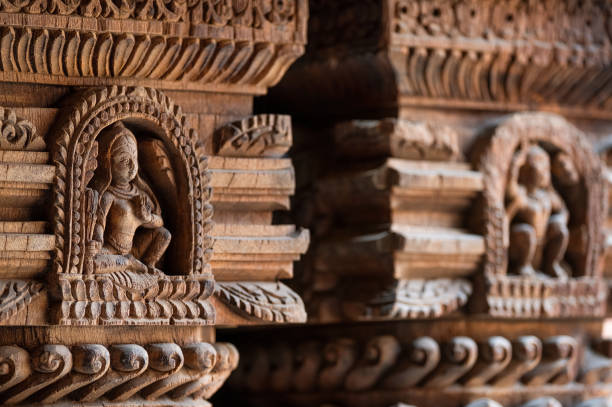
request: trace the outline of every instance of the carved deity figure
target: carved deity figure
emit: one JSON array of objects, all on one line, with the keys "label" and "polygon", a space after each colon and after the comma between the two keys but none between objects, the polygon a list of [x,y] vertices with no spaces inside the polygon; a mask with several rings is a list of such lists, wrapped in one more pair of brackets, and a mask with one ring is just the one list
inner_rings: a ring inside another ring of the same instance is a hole
[{"label": "carved deity figure", "polygon": [[95,221],[90,228],[89,256],[94,274],[107,274],[116,283],[129,290],[140,291],[148,289],[165,276],[156,266],[170,243],[171,234],[164,226],[160,206],[152,190],[139,174],[137,139],[120,121],[102,132],[100,136],[98,167],[94,181],[91,206]]},{"label": "carved deity figure", "polygon": [[[510,245],[509,252],[511,263],[520,275],[536,276],[538,270],[552,276],[565,279],[569,274],[561,263],[564,257],[568,243],[568,224],[569,212],[563,199],[553,186],[551,180],[551,163],[548,153],[540,146],[532,144],[517,152],[513,160],[510,179],[506,192],[507,208],[506,213],[510,228]],[[556,164],[561,165],[563,161],[557,160]]]}]

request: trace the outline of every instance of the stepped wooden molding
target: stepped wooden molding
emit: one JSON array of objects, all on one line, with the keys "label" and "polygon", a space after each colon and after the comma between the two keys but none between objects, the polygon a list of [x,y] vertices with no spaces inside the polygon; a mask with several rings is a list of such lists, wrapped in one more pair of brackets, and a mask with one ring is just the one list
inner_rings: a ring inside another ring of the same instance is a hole
[{"label": "stepped wooden molding", "polygon": [[396,227],[390,232],[360,236],[344,240],[333,240],[322,242],[318,249],[317,270],[331,272],[341,275],[364,275],[389,276],[400,279],[421,278],[464,277],[475,273],[485,253],[483,237],[450,229],[435,228],[407,227]]},{"label": "stepped wooden molding", "polygon": [[18,346],[0,346],[0,358],[7,368],[0,393],[0,398],[5,405],[37,405],[64,406],[69,404],[100,406],[122,406],[129,405],[152,406],[172,405],[183,406],[211,406],[206,400],[212,396],[238,364],[238,352],[232,344],[199,342],[180,346],[174,343],[155,343],[146,345],[126,344],[105,346],[98,344],[83,344],[68,346],[57,344],[44,344],[31,349],[25,349]]},{"label": "stepped wooden molding", "polygon": [[261,93],[278,82],[288,68],[303,52],[306,34],[307,5],[305,0],[262,1],[248,2],[233,1],[223,2],[200,0],[190,3],[179,1],[162,2],[158,1],[142,2],[132,0],[118,5],[106,0],[64,2],[60,1],[42,2],[33,0],[29,2],[6,2],[0,9],[0,40],[3,55],[0,71],[0,80],[9,81],[15,78],[22,82],[98,86],[102,84],[153,86],[162,88]]},{"label": "stepped wooden molding", "polygon": [[211,186],[215,191],[211,202],[220,210],[237,210],[242,211],[246,210],[259,211],[288,210],[290,206],[289,199],[295,189],[295,174],[290,160],[279,158],[271,159],[220,157],[212,157],[208,160],[211,174]]},{"label": "stepped wooden molding", "polygon": [[214,271],[216,281],[270,281],[293,278],[293,262],[299,260],[300,256],[307,251],[309,240],[309,232],[303,229],[296,230],[294,225],[244,225],[218,224],[213,230],[214,242],[211,266]]},{"label": "stepped wooden molding", "polygon": [[610,118],[611,83],[609,46],[612,36],[609,26],[612,14],[608,3],[595,1],[577,4],[571,0],[482,2],[470,0],[426,0],[414,2],[403,0],[364,1],[346,0],[332,8],[326,1],[310,1],[309,42],[306,57],[297,63],[274,93],[277,106],[290,104],[291,110],[314,116],[364,114],[414,106],[427,106],[469,110],[518,111],[542,107],[576,116]]},{"label": "stepped wooden molding", "polygon": [[[465,163],[418,161],[390,158],[381,166],[368,170],[357,171],[322,179],[316,185],[317,193],[326,197],[317,202],[322,213],[329,213],[349,223],[365,222],[380,223],[391,221],[401,224],[426,225],[432,224],[441,226],[456,227],[462,223],[461,213],[470,207],[474,200],[483,189],[482,175]],[[371,213],[363,216],[364,209]],[[358,201],[353,198],[357,195],[361,196]]]}]

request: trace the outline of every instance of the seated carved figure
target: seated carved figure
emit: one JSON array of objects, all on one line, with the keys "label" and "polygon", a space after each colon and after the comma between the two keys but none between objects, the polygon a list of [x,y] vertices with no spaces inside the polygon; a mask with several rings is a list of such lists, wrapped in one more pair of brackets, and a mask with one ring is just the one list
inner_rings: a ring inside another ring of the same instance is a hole
[{"label": "seated carved figure", "polygon": [[511,263],[519,274],[533,276],[537,274],[536,270],[542,271],[549,275],[561,278],[568,278],[568,273],[561,264],[568,246],[568,210],[561,196],[555,191],[551,182],[551,165],[549,156],[546,151],[537,145],[526,146],[527,151],[520,151],[515,155],[510,180],[506,191],[507,201],[507,219],[510,223],[510,247],[509,251]]},{"label": "seated carved figure", "polygon": [[116,283],[130,290],[141,291],[151,287],[164,275],[156,266],[170,243],[171,236],[169,231],[164,227],[159,204],[151,189],[138,173],[138,153],[136,137],[120,122],[103,131],[100,137],[98,168],[94,182],[93,205],[95,209],[95,224],[91,227],[92,234],[89,246],[89,257],[95,274],[107,274]]}]

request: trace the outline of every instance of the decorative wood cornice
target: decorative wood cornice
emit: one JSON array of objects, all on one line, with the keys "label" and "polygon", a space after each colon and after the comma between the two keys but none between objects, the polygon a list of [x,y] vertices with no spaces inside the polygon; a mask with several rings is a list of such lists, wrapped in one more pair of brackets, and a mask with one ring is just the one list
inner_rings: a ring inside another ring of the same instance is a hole
[{"label": "decorative wood cornice", "polygon": [[34,0],[22,2],[5,1],[0,8],[0,81],[13,81],[85,86],[118,85],[154,86],[158,88],[200,90],[259,94],[278,82],[292,62],[302,54],[306,38],[307,1],[303,0],[224,2],[201,0],[189,3],[184,1],[127,1],[118,6],[110,0],[79,1],[65,2],[58,0],[46,2]]},{"label": "decorative wood cornice", "polygon": [[325,1],[311,1],[310,41],[306,58],[298,62],[274,94],[280,108],[290,105],[293,112],[305,112],[319,116],[358,116],[391,111],[413,106],[429,106],[455,109],[505,111],[544,109],[560,110],[569,115],[610,118],[609,108],[612,96],[610,6],[607,2],[575,3],[567,0],[537,1],[532,2],[452,0],[412,1],[403,0],[357,1],[346,0],[332,7]]}]

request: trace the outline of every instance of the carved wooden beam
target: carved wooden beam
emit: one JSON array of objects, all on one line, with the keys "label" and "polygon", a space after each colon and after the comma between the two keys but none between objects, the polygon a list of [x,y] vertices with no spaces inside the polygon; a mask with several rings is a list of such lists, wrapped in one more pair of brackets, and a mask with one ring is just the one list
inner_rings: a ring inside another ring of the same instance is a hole
[{"label": "carved wooden beam", "polygon": [[[544,108],[584,117],[611,118],[609,112],[612,84],[609,49],[612,33],[608,28],[611,15],[608,3],[593,2],[575,7],[571,1],[561,0],[534,3],[461,1],[441,0],[414,3],[404,0],[359,1],[346,0],[333,7],[324,1],[311,1],[311,16],[309,20],[309,43],[306,57],[297,64],[274,94],[279,107],[291,106],[291,111],[323,116],[358,117],[369,112],[379,115],[412,106],[471,110],[514,111]],[[299,101],[291,95],[300,94]]]}]

